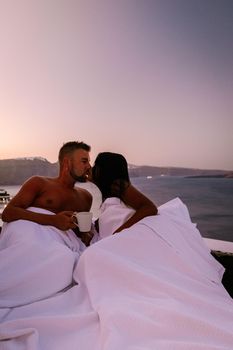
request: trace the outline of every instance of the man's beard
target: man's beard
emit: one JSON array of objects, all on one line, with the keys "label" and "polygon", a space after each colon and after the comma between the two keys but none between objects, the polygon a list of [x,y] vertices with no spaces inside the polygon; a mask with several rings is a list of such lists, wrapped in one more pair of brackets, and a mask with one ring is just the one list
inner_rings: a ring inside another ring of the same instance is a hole
[{"label": "man's beard", "polygon": [[70,175],[76,183],[76,181],[81,182],[86,182],[87,180],[87,176],[84,172],[84,174],[79,176],[77,175],[71,170],[70,173]]}]

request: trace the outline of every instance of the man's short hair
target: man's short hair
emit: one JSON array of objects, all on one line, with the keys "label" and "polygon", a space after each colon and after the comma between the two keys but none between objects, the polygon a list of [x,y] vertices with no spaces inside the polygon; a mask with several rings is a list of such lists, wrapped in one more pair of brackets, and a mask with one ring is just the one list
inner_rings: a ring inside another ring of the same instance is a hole
[{"label": "man's short hair", "polygon": [[75,151],[79,149],[82,149],[88,152],[90,152],[91,148],[90,146],[83,142],[73,141],[68,142],[64,143],[59,152],[59,154],[58,159],[60,163],[61,163],[65,156],[70,155]]}]

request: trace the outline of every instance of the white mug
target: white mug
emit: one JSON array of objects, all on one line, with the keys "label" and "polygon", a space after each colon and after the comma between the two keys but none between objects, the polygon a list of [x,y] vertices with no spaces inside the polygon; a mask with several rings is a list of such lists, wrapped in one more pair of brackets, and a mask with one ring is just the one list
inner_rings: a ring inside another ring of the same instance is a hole
[{"label": "white mug", "polygon": [[78,228],[79,226],[79,231],[82,232],[89,232],[91,229],[93,213],[91,212],[76,212],[78,213],[74,213],[74,216],[76,217],[77,223]]}]

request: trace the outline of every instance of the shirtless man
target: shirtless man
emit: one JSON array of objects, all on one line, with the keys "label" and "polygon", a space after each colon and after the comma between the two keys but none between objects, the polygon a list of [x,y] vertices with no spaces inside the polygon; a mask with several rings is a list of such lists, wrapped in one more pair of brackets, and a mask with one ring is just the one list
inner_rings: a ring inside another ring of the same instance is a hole
[{"label": "shirtless man", "polygon": [[[64,144],[59,151],[59,162],[60,168],[58,177],[52,178],[48,177],[34,176],[28,179],[22,186],[20,190],[9,203],[2,213],[2,221],[9,222],[21,219],[32,221],[42,225],[51,225],[61,230],[73,229],[76,227],[73,216],[74,212],[83,211],[89,211],[92,204],[92,195],[85,189],[74,187],[76,181],[85,181],[91,167],[89,154],[90,150],[90,146],[82,142],[71,141]],[[36,207],[46,209],[57,215],[52,215],[33,212],[26,209],[30,207]]]}]

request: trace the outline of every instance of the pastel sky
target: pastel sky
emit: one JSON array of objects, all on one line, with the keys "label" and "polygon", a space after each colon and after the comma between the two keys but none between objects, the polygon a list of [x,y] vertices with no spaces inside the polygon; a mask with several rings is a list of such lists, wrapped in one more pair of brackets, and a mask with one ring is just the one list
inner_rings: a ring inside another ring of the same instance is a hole
[{"label": "pastel sky", "polygon": [[74,140],[84,141],[92,146],[91,159],[93,163],[98,152],[105,151],[121,152],[125,155],[129,163],[141,165],[170,166],[233,170],[233,0],[227,0],[19,0],[0,0],[0,121],[1,125],[0,144],[0,159],[34,156],[41,156],[52,162],[56,162],[59,149],[64,142]]}]

